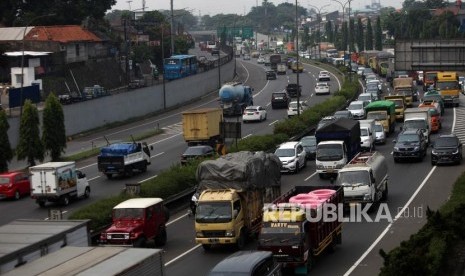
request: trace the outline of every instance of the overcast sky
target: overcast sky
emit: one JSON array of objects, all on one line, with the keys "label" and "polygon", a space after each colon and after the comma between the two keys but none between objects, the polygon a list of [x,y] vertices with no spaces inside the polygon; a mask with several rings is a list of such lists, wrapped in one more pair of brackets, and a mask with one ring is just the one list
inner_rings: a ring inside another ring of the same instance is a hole
[{"label": "overcast sky", "polygon": [[[225,14],[238,14],[243,15],[249,13],[252,7],[257,5],[261,5],[262,0],[173,0],[173,7],[175,10],[184,9],[188,10],[195,15],[211,15],[211,16],[222,13]],[[331,5],[322,9],[322,13],[338,10],[342,10],[341,5],[335,1],[331,0],[298,0],[299,5],[308,8],[312,8],[310,5],[320,8],[328,4]],[[117,4],[112,9],[127,10],[142,10],[143,4],[143,0],[117,0]],[[146,10],[170,10],[170,0],[145,0],[145,6]],[[351,0],[351,10],[363,8],[367,5],[370,5],[374,0]],[[378,0],[382,6],[391,6],[399,9],[402,6],[403,0]],[[295,1],[289,0],[268,0],[275,5],[286,2],[295,3]],[[347,3],[347,0],[337,0],[342,3]]]}]

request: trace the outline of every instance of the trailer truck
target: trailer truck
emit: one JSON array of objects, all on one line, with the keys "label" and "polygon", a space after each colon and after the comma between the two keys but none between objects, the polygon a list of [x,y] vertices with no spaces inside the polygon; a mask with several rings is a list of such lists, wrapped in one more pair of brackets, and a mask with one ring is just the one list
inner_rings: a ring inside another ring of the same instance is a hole
[{"label": "trailer truck", "polygon": [[215,160],[205,160],[197,168],[196,177],[199,182],[198,189],[199,195],[195,215],[195,242],[201,244],[206,251],[214,245],[234,245],[239,249],[243,248],[248,237],[258,234],[261,225],[263,204],[271,202],[280,195],[281,173],[280,175],[281,163],[276,155],[262,152],[253,153],[244,151],[225,155]]},{"label": "trailer truck", "polygon": [[223,119],[223,111],[219,108],[200,108],[198,109],[190,110],[182,112],[182,118],[183,136],[188,145],[188,146],[203,145],[209,145],[214,148],[216,144],[221,142],[221,135],[220,126]]},{"label": "trailer truck", "polygon": [[366,114],[367,119],[373,119],[380,122],[383,126],[384,130],[386,134],[394,133],[395,129],[396,118],[395,113],[395,103],[391,101],[387,100],[372,102],[366,106],[365,110],[367,115]]},{"label": "trailer truck", "polygon": [[227,83],[222,86],[219,91],[219,95],[220,105],[222,109],[225,116],[237,116],[241,115],[247,106],[253,105],[253,97],[252,93],[254,89],[249,86],[246,86],[239,82],[230,82],[232,83]]},{"label": "trailer truck", "polygon": [[[308,273],[308,270],[313,266],[315,259],[327,250],[331,251],[335,250],[337,245],[342,243],[342,218],[336,218],[330,221],[322,219],[326,211],[330,209],[337,215],[342,214],[339,210],[342,206],[344,195],[342,186],[330,185],[332,186],[296,186],[279,197],[270,204],[264,208],[263,223],[259,236],[258,250],[271,251],[278,262],[283,264],[283,268],[294,269],[294,274]],[[318,220],[317,213],[319,212],[323,213]]]},{"label": "trailer truck", "polygon": [[70,162],[50,162],[28,168],[31,175],[31,196],[39,206],[44,207],[48,201],[49,202],[59,203],[65,206],[69,204],[72,199],[81,198],[88,198],[90,195],[90,186],[84,173],[76,169],[76,165],[74,161]]},{"label": "trailer truck", "polygon": [[315,135],[317,143],[316,156],[316,171],[319,175],[321,179],[328,175],[334,175],[361,150],[361,138],[360,125],[359,121],[345,118],[338,118],[317,129]]}]

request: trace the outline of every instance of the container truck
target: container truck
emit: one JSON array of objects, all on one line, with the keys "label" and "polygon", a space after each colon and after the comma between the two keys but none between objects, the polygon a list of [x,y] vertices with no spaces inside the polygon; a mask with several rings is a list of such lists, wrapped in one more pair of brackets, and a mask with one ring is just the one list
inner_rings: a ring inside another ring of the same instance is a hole
[{"label": "container truck", "polygon": [[[327,250],[332,251],[336,249],[337,244],[341,244],[342,240],[342,218],[340,217],[330,221],[323,219],[326,211],[331,209],[336,215],[342,215],[341,210],[344,196],[342,186],[330,185],[332,186],[295,186],[268,205],[264,208],[263,223],[259,236],[258,249],[272,252],[276,260],[286,268],[290,269],[294,269],[294,274],[308,274],[308,270],[313,266],[315,259]],[[317,215],[318,210],[322,211],[323,215],[318,219]]]},{"label": "container truck", "polygon": [[189,110],[182,113],[182,118],[183,136],[188,145],[188,146],[203,145],[209,145],[214,148],[216,144],[221,142],[221,135],[220,126],[223,119],[223,111],[219,108],[201,108],[199,109]]},{"label": "container truck", "polygon": [[222,86],[219,91],[219,98],[221,107],[225,116],[240,116],[243,112],[247,106],[253,105],[253,97],[252,93],[254,89],[249,86],[246,86],[241,83],[237,82],[233,82],[231,83],[227,83]]},{"label": "container truck", "polygon": [[429,142],[429,138],[431,130],[431,114],[429,111],[429,107],[420,107],[416,108],[406,108],[404,115],[404,123],[401,130],[412,129],[421,129],[426,138],[428,144]]},{"label": "container truck", "polygon": [[40,275],[72,275],[89,276],[93,275],[118,276],[140,276],[144,275],[159,276],[164,276],[165,274],[162,249],[141,249],[114,247],[86,247],[68,246],[45,256],[39,259],[25,264],[3,275],[10,276],[21,275],[25,276]]},{"label": "container truck", "polygon": [[109,180],[115,175],[132,176],[135,170],[142,172],[147,171],[147,166],[151,164],[150,154],[150,150],[153,150],[153,146],[149,146],[144,142],[126,142],[110,144],[107,146],[101,148],[100,153],[97,158],[98,170],[106,175]]},{"label": "container truck", "polygon": [[366,119],[373,119],[380,122],[383,126],[386,135],[389,135],[390,133],[394,133],[395,129],[396,118],[395,113],[395,103],[391,101],[387,100],[372,102],[365,107],[366,113]]},{"label": "container truck", "polygon": [[378,203],[383,200],[387,200],[388,192],[388,182],[389,178],[387,162],[384,156],[379,152],[374,151],[372,152],[366,152],[357,154],[346,166],[339,171],[336,183],[344,188],[344,204],[348,207],[358,204],[373,204]]},{"label": "container truck", "polygon": [[394,78],[393,83],[394,95],[401,95],[405,96],[405,102],[408,107],[412,107],[413,106],[414,96],[414,91],[413,78],[409,77],[405,77],[407,78]]},{"label": "container truck", "polygon": [[48,201],[49,202],[59,203],[65,206],[69,204],[72,199],[81,198],[89,198],[91,189],[85,174],[76,169],[76,165],[74,161],[70,162],[50,162],[28,168],[31,175],[31,196],[39,206],[44,207]]},{"label": "container truck", "polygon": [[317,143],[316,156],[316,171],[319,175],[321,179],[328,175],[334,175],[361,150],[361,138],[360,125],[359,121],[345,118],[339,118],[330,122],[329,122],[316,130],[315,135]]},{"label": "container truck", "polygon": [[206,251],[214,245],[235,245],[239,250],[243,248],[248,237],[258,234],[261,226],[262,216],[262,209],[265,203],[269,203],[280,195],[281,173],[281,163],[278,157],[273,154],[261,152],[252,153],[244,151],[225,155],[215,160],[205,160],[197,168],[196,176],[199,183],[198,190],[200,194],[197,204],[195,215],[195,221],[196,243],[201,244]]},{"label": "container truck", "polygon": [[406,108],[405,100],[405,96],[403,95],[388,95],[384,97],[384,101],[385,100],[393,101],[395,105],[395,114],[396,120],[398,120],[403,121],[404,117],[404,112]]},{"label": "container truck", "polygon": [[446,105],[458,107],[459,105],[459,95],[462,90],[458,80],[458,76],[456,72],[438,72],[435,85],[436,90],[439,92],[445,104]]}]

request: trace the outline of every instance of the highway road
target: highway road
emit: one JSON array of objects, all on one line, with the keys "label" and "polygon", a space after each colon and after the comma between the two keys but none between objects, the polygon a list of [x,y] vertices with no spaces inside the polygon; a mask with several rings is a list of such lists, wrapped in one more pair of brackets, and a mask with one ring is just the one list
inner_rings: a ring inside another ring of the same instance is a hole
[{"label": "highway road", "polygon": [[[120,191],[126,183],[132,183],[155,177],[163,170],[179,162],[179,158],[186,147],[181,131],[181,117],[180,113],[184,110],[202,106],[207,107],[218,106],[217,93],[213,93],[200,101],[169,112],[165,114],[126,126],[90,136],[73,144],[77,149],[80,143],[86,144],[98,141],[104,134],[111,140],[124,139],[131,134],[142,133],[152,128],[159,127],[165,130],[163,134],[146,140],[154,146],[152,164],[146,173],[136,175],[129,179],[116,179],[108,180],[97,171],[95,157],[78,163],[79,167],[86,173],[92,187],[91,199],[78,201],[62,209],[65,215],[80,207]],[[212,267],[226,256],[232,253],[231,249],[220,248],[207,252],[194,243],[194,220],[186,215],[188,210],[173,214],[168,226],[168,242],[164,248],[167,275],[205,275]],[[390,223],[387,219],[376,222],[370,222],[365,219],[358,222],[344,222],[343,241],[335,253],[322,256],[311,274],[315,275],[345,275],[354,267],[358,269],[356,275],[374,275],[364,269],[357,262]],[[265,81],[265,66],[255,64],[255,60],[245,61],[238,59],[238,71],[239,79],[255,88],[254,95],[254,104],[267,106],[268,118],[265,122],[242,124],[242,137],[271,133],[275,122],[286,117],[286,109],[272,110],[269,105],[272,92],[283,90],[288,82],[295,82],[296,75],[289,71],[286,75],[278,76],[277,80]],[[429,162],[429,154],[422,163],[394,163],[391,157],[392,139],[397,135],[391,135],[385,145],[376,146],[378,150],[387,157],[390,174],[388,209],[380,209],[394,217],[423,183],[433,168]],[[19,201],[2,201],[0,205],[1,218],[0,223],[4,224],[18,218],[47,219],[48,209],[39,207],[30,198],[24,198]],[[327,185],[329,180],[320,180],[316,174],[314,161],[309,161],[306,168],[297,174],[282,175],[282,192],[286,191],[296,185]],[[300,82],[303,87],[303,100],[307,100],[310,105],[323,101],[330,96],[316,96],[311,93],[320,69],[310,66],[306,66],[304,73],[300,75]],[[459,168],[448,166],[434,168],[434,178],[442,180],[433,182],[435,196],[440,197],[449,191],[441,188],[441,183],[452,183],[463,170],[463,164]],[[445,115],[442,133],[450,132],[455,121],[455,109],[448,108]],[[431,199],[427,197],[424,201],[420,200],[416,203],[426,207]],[[331,85],[332,93],[338,87],[338,83],[333,77]],[[254,249],[256,244],[252,241],[247,248]],[[373,221],[377,213],[369,213]],[[458,135],[465,136],[465,131]]]}]

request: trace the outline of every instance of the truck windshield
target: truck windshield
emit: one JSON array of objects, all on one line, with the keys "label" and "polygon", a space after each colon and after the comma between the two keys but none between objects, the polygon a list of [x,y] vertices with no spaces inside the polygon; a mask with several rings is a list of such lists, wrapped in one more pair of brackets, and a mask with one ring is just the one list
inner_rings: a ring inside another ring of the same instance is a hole
[{"label": "truck windshield", "polygon": [[367,115],[367,119],[384,120],[388,119],[387,118],[387,113],[385,112],[369,112]]},{"label": "truck windshield", "polygon": [[370,177],[368,172],[366,171],[342,171],[344,172],[339,172],[337,179],[338,184],[344,186],[356,186],[369,185],[370,181]]},{"label": "truck windshield", "polygon": [[395,103],[395,107],[396,109],[399,108],[403,108],[404,106],[404,101],[401,99],[393,99],[395,100],[391,100]]},{"label": "truck windshield", "polygon": [[144,218],[144,209],[138,208],[117,208],[119,209],[114,209],[113,216],[114,219],[133,219]]},{"label": "truck windshield", "polygon": [[412,91],[411,89],[398,89],[400,90],[396,90],[396,94],[398,95],[411,96],[413,92]]},{"label": "truck windshield", "polygon": [[332,144],[334,145],[328,144],[324,144],[326,145],[318,145],[317,148],[316,156],[318,160],[323,161],[334,161],[341,160],[343,157],[343,150],[341,145],[339,144]]},{"label": "truck windshield", "polygon": [[425,120],[420,119],[418,120],[409,120],[404,122],[403,128],[406,129],[425,129],[427,128],[427,124],[426,124]]},{"label": "truck windshield", "polygon": [[232,209],[231,202],[224,201],[226,202],[199,202],[199,203],[196,209],[196,222],[201,223],[209,223],[213,222],[218,223],[222,223],[231,221],[232,217]]},{"label": "truck windshield", "polygon": [[458,82],[456,81],[445,81],[441,82],[437,82],[436,87],[437,88],[441,90],[459,89]]}]

